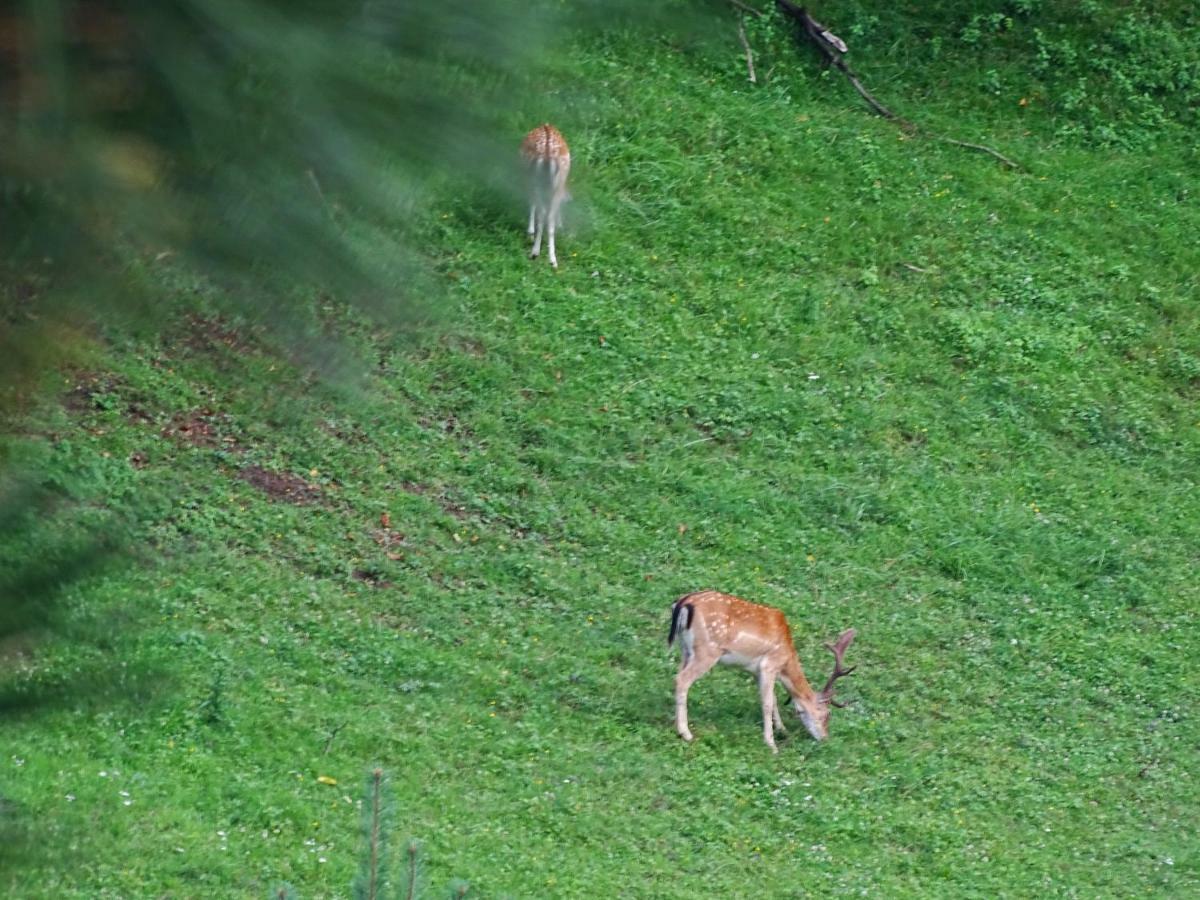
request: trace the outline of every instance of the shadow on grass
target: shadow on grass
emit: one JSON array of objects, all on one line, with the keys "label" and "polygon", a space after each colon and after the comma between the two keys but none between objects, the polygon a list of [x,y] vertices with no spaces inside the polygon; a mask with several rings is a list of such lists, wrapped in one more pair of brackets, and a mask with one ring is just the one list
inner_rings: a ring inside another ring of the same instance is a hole
[{"label": "shadow on grass", "polygon": [[[52,479],[10,471],[0,475],[0,729],[22,718],[67,708],[145,704],[169,685],[150,665],[132,665],[114,656],[115,635],[130,623],[122,616],[96,616],[66,601],[71,590],[129,563],[130,557],[114,517],[108,514],[87,521],[70,492]],[[60,866],[62,845],[45,839],[45,821],[35,812],[5,794],[0,785],[0,871],[14,871],[17,866]],[[39,652],[48,642],[87,648],[93,659],[60,671],[40,663]]]}]

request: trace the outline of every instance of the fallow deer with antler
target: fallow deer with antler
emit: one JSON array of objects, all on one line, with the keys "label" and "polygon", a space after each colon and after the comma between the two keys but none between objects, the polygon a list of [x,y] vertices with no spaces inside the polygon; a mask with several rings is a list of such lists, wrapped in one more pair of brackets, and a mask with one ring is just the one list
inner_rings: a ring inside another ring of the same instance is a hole
[{"label": "fallow deer with antler", "polygon": [[776,679],[784,685],[804,726],[815,740],[826,739],[831,708],[843,705],[834,700],[835,681],[852,673],[856,667],[844,668],[843,657],[855,636],[855,629],[845,630],[833,644],[825,644],[835,657],[835,669],[820,692],[814,691],[802,670],[786,619],[780,610],[711,590],[705,590],[681,596],[673,605],[668,645],[680,638],[681,665],[675,680],[676,726],[680,737],[689,742],[694,738],[688,726],[687,697],[690,686],[719,662],[743,667],[757,676],[763,715],[763,738],[773,752],[777,752],[773,730],[785,731],[776,702],[774,687]]},{"label": "fallow deer with antler", "polygon": [[549,259],[552,266],[557,268],[555,241],[556,228],[562,225],[561,207],[564,201],[570,198],[567,188],[571,160],[568,146],[562,134],[550,124],[544,124],[530,131],[522,141],[521,155],[525,163],[529,180],[530,208],[528,235],[533,241],[530,257],[535,259],[540,254],[543,232],[547,234]]}]

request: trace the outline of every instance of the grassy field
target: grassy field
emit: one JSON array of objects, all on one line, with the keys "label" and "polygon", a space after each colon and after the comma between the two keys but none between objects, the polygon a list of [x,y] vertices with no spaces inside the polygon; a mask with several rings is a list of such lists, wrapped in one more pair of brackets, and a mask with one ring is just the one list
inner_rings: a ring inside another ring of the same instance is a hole
[{"label": "grassy field", "polygon": [[[511,136],[551,118],[572,142],[574,191],[557,272],[524,258],[523,210],[483,190],[448,185],[415,229],[432,267],[434,322],[405,335],[370,325],[328,300],[321,317],[358,363],[356,379],[315,380],[272,351],[267,327],[219,319],[203,289],[174,327],[153,337],[112,339],[90,367],[59,374],[58,398],[5,440],[6,459],[28,461],[81,502],[69,512],[72,530],[121,530],[138,564],[103,570],[72,587],[64,634],[10,656],[18,689],[114,680],[116,692],[72,691],[5,723],[0,769],[10,851],[0,885],[17,897],[259,897],[286,881],[304,898],[348,896],[359,861],[363,779],[375,764],[390,774],[397,837],[420,837],[431,896],[461,878],[478,897],[1185,896],[1200,890],[1196,547],[1200,546],[1200,343],[1195,140],[1168,133],[1136,150],[1086,141],[998,75],[987,84],[943,82],[898,58],[863,67],[881,98],[946,135],[992,144],[1028,167],[1022,172],[872,117],[842,81],[791,49],[786,32],[750,23],[766,84],[749,86],[732,32],[724,49],[618,34],[576,40],[513,102]],[[756,693],[747,675],[722,668],[691,691],[692,746],[676,738],[671,721],[674,656],[665,646],[669,604],[682,592],[710,586],[785,609],[810,678],[823,680],[831,661],[821,644],[849,625],[860,632],[829,742],[814,744],[797,724],[774,758],[762,744]],[[58,518],[4,554],[33,553]],[[194,285],[164,274],[163,294],[186,297]]]}]

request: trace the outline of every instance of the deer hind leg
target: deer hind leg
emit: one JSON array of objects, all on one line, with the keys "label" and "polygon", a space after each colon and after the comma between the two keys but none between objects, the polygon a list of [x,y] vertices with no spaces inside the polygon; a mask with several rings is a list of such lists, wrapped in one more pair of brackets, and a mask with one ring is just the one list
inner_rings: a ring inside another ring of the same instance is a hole
[{"label": "deer hind leg", "polygon": [[530,207],[529,219],[527,233],[528,237],[532,239],[535,232],[536,212],[536,205],[531,202]]},{"label": "deer hind leg", "polygon": [[555,175],[555,192],[558,200],[557,209],[557,228],[562,229],[563,225],[562,208],[564,203],[573,199],[567,187],[567,182],[571,165],[569,154],[561,160]]},{"label": "deer hind leg", "polygon": [[530,258],[537,258],[540,254],[542,241],[546,218],[545,209],[538,204],[532,212],[535,223],[535,229],[533,246],[530,252]]},{"label": "deer hind leg", "polygon": [[675,682],[676,728],[680,737],[690,743],[694,738],[689,727],[687,705],[688,690],[693,683],[711,669],[718,662],[719,657],[702,657],[693,653],[687,659],[677,674]]},{"label": "deer hind leg", "polygon": [[549,259],[553,268],[557,268],[557,263],[555,243],[556,224],[561,218],[561,199],[556,195],[552,202],[546,216],[547,222]]},{"label": "deer hind leg", "polygon": [[571,162],[568,157],[552,163],[553,188],[547,216],[549,233],[549,248],[550,260],[553,267],[557,268],[555,241],[556,229],[562,229],[562,210],[563,204],[568,195],[566,184]]}]

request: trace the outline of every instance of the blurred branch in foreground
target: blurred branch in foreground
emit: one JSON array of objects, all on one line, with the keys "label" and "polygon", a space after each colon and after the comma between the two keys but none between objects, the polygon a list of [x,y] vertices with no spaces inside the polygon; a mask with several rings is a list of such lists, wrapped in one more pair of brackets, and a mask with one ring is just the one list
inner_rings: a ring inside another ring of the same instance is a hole
[{"label": "blurred branch in foreground", "polygon": [[125,0],[31,0],[0,15],[0,223],[0,261],[4,275],[0,306],[0,381],[9,404],[14,390],[47,364],[58,363],[98,325],[108,328],[157,322],[169,300],[157,273],[168,265],[222,289],[222,301],[240,313],[287,328],[316,291],[327,291],[380,317],[393,318],[405,307],[403,289],[414,268],[402,232],[419,208],[423,184],[440,173],[486,172],[497,151],[491,142],[493,110],[478,85],[499,84],[538,46],[544,31],[534,8],[489,0],[438,3],[198,0],[146,4]]},{"label": "blurred branch in foreground", "polygon": [[[524,186],[501,176],[521,134],[504,118],[556,25],[550,2],[365,0],[358,3],[302,0],[20,0],[0,12],[0,721],[52,704],[161,688],[159,671],[151,684],[112,651],[125,623],[110,615],[128,582],[105,583],[104,574],[138,545],[137,527],[162,513],[152,492],[132,477],[117,498],[106,467],[87,465],[88,450],[71,447],[75,429],[28,423],[42,399],[53,407],[69,371],[80,370],[106,338],[161,328],[198,299],[265,328],[275,347],[312,366],[326,339],[315,323],[321,298],[328,296],[390,324],[408,314],[421,271],[415,234],[430,187],[446,180],[516,191]],[[0,836],[12,859],[34,844],[25,814],[0,795]],[[58,666],[39,656],[39,643],[49,632],[90,648]],[[621,3],[576,3],[571,16],[612,26]],[[147,606],[149,587],[129,603]]]},{"label": "blurred branch in foreground", "polygon": [[[518,136],[506,117],[567,15],[582,30],[623,26],[633,18],[653,28],[668,16],[629,2],[561,4],[475,0],[334,2],[327,0],[25,0],[0,9],[0,311],[0,488],[7,518],[0,522],[0,556],[10,564],[1,582],[0,640],[51,620],[45,604],[118,549],[115,544],[81,545],[54,524],[88,493],[65,481],[53,488],[58,518],[37,515],[53,476],[47,462],[54,439],[23,423],[40,399],[54,399],[63,383],[49,376],[81,364],[106,337],[158,328],[198,299],[266,329],[274,346],[311,367],[335,339],[316,326],[320,298],[330,297],[391,324],[411,310],[421,269],[415,236],[431,186],[448,181],[517,192],[522,183],[502,177]],[[105,497],[91,505],[116,519],[139,517]]]},{"label": "blurred branch in foreground", "polygon": [[[85,361],[104,337],[160,327],[199,293],[241,319],[267,323],[276,348],[313,363],[315,300],[330,295],[384,322],[397,322],[410,307],[405,290],[418,271],[405,227],[419,216],[425,185],[452,173],[483,178],[511,147],[493,138],[499,107],[489,102],[543,38],[536,10],[494,0],[338,3],[319,0],[26,0],[0,10],[0,314],[0,676],[0,714],[36,704],[49,695],[20,674],[39,635],[65,629],[61,601],[72,585],[93,577],[129,543],[105,537],[140,516],[75,483],[48,461],[58,439],[24,422],[32,409],[61,392],[63,366]],[[50,693],[80,690],[65,683]]]}]

